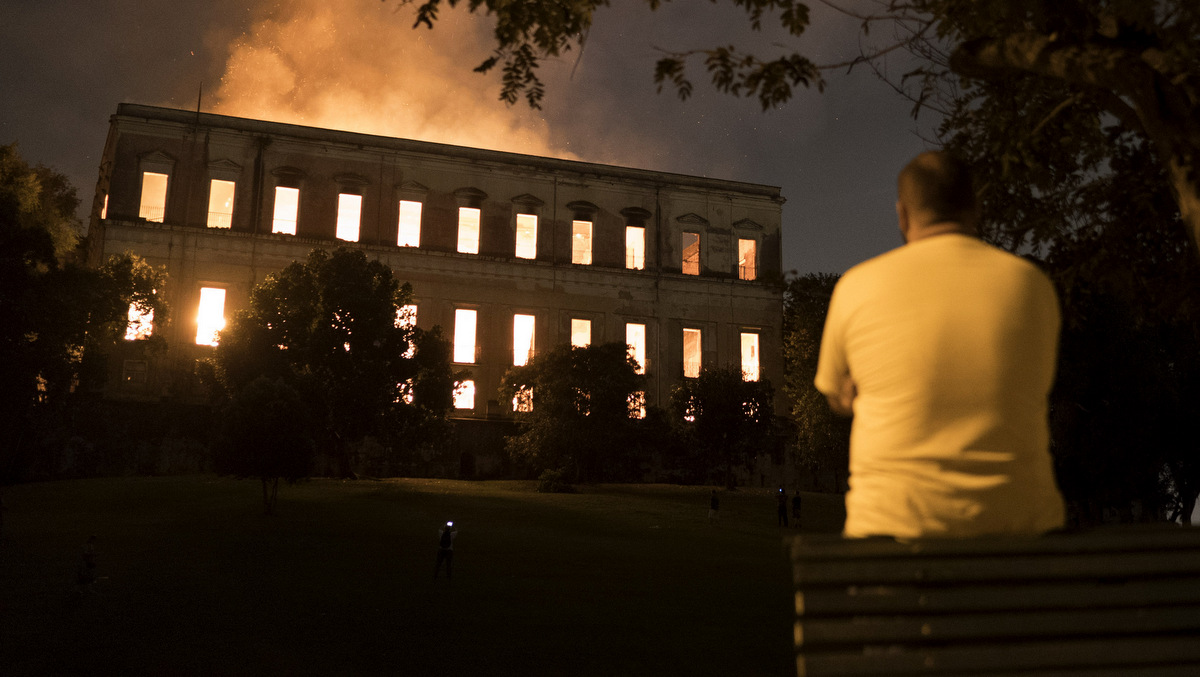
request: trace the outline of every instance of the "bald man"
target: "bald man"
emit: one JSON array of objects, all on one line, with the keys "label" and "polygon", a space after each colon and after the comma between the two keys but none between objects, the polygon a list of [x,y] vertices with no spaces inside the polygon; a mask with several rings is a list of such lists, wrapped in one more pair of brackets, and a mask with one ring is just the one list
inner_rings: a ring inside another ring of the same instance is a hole
[{"label": "bald man", "polygon": [[1060,320],[1058,301],[1051,281],[1030,262],[982,242],[977,235],[978,210],[967,166],[944,152],[927,152],[912,160],[899,175],[897,214],[905,245],[854,267],[841,278],[833,293],[823,336],[815,385],[836,412],[852,417],[849,490],[846,497],[845,536],[958,537],[992,534],[1037,534],[1063,526],[1064,510],[1048,449],[1048,395],[1054,380]]}]

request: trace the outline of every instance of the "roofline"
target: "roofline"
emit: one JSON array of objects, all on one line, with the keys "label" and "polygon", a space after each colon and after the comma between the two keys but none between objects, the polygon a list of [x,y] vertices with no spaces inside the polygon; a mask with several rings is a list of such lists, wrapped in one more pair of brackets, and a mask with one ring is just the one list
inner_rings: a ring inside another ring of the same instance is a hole
[{"label": "roofline", "polygon": [[722,190],[754,195],[783,202],[778,186],[711,178],[524,154],[353,132],[131,103],[120,103],[112,121],[119,117],[169,122],[198,127],[208,127],[362,147],[367,146],[383,150],[432,154],[470,160],[522,165],[543,170],[593,175],[657,184],[683,185],[711,190]]}]

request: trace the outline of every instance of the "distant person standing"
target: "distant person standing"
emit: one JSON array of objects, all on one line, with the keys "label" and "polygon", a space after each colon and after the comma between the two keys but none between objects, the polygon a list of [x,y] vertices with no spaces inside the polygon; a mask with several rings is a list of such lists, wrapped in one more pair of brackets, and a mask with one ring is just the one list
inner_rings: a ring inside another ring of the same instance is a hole
[{"label": "distant person standing", "polygon": [[452,570],[454,550],[453,545],[458,530],[454,529],[452,521],[448,521],[443,528],[439,530],[439,535],[437,556],[435,566],[434,579],[437,579],[444,562],[448,579],[452,578]]},{"label": "distant person standing", "polygon": [[797,489],[795,492],[791,501],[791,507],[793,524],[795,528],[800,528],[801,522],[801,509],[802,505],[801,498]]},{"label": "distant person standing", "polygon": [[712,489],[710,496],[710,507],[708,513],[709,524],[714,523],[719,521],[719,505],[720,501],[715,489]]},{"label": "distant person standing", "polygon": [[780,486],[777,493],[777,521],[779,526],[788,527],[787,497],[784,488]]}]

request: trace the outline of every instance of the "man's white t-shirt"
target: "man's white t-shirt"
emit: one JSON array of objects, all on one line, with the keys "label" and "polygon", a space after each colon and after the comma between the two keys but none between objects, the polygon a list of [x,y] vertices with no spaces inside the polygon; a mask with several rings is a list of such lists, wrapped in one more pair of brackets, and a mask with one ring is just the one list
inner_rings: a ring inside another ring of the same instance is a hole
[{"label": "man's white t-shirt", "polygon": [[945,233],[913,242],[850,269],[835,286],[825,326],[815,385],[823,394],[836,396],[847,375],[855,381],[845,536],[889,535],[901,538],[1044,532],[1063,525],[1064,510],[1048,449],[1048,397],[1055,375],[1060,317],[1056,294],[1049,279],[1029,262],[966,235]]}]

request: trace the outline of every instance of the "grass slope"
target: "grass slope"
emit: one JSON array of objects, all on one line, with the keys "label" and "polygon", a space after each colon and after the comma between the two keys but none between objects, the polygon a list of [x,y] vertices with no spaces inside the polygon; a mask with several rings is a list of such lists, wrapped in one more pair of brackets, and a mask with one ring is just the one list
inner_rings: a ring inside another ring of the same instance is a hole
[{"label": "grass slope", "polygon": [[[530,483],[417,480],[357,481],[318,480],[281,488],[278,517],[263,517],[258,483],[203,477],[70,481],[5,488],[6,515],[0,543],[0,675],[423,675],[793,675],[791,585],[771,495],[754,489],[722,494],[721,524],[707,524],[707,488],[605,484],[571,495],[537,494]],[[98,581],[95,593],[76,600],[73,580],[82,542],[92,533],[98,535]],[[438,528],[448,518],[458,524],[454,581],[432,580]],[[840,529],[839,498],[807,494],[805,530]]]}]

